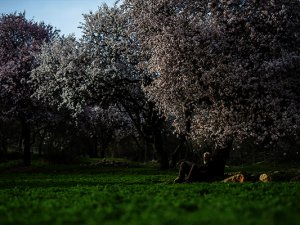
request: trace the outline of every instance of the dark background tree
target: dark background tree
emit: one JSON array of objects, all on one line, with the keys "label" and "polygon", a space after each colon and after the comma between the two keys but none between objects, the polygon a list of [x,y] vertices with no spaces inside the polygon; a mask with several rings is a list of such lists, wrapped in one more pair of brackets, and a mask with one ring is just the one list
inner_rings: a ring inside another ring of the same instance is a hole
[{"label": "dark background tree", "polygon": [[32,86],[28,84],[28,82],[31,70],[36,66],[34,56],[31,54],[39,51],[40,45],[44,42],[48,42],[56,36],[57,32],[49,25],[42,23],[37,23],[31,20],[26,20],[25,13],[0,15],[0,99],[0,105],[1,111],[0,116],[2,120],[12,119],[20,121],[21,133],[21,140],[23,148],[24,158],[24,165],[30,165],[31,161],[30,155],[31,135],[31,123],[35,118],[37,110],[36,106],[31,99],[31,96],[33,92]]}]

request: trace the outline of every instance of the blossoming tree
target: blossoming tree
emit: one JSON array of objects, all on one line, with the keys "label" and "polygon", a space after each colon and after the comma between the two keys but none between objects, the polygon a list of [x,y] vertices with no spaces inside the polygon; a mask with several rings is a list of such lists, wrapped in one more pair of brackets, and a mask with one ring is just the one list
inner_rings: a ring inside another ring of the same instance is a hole
[{"label": "blossoming tree", "polygon": [[27,20],[25,17],[25,13],[15,14],[4,14],[0,16],[0,109],[1,107],[0,116],[1,119],[16,119],[20,122],[22,129],[22,134],[24,158],[25,165],[30,165],[30,137],[31,133],[30,128],[30,124],[36,114],[36,107],[31,98],[33,91],[32,87],[27,83],[32,69],[36,66],[34,57],[32,53],[40,51],[40,46],[43,42],[47,42],[56,36],[57,32],[49,25],[42,23],[37,23],[31,20]]},{"label": "blossoming tree", "polygon": [[[32,75],[32,81],[36,88],[34,96],[60,108],[65,108],[69,110],[74,117],[76,117],[83,113],[85,108],[93,108],[104,109],[112,107],[117,116],[110,116],[111,119],[116,118],[120,118],[120,113],[123,113],[124,122],[128,123],[129,117],[135,130],[136,136],[135,141],[142,148],[151,144],[142,142],[153,142],[158,155],[164,155],[164,164],[167,165],[168,163],[159,140],[162,130],[161,128],[164,120],[158,117],[155,110],[153,110],[153,104],[149,104],[142,89],[142,84],[147,80],[152,79],[152,76],[144,70],[137,67],[138,63],[145,57],[140,50],[140,47],[135,35],[128,32],[128,27],[132,22],[126,7],[119,6],[115,6],[111,8],[103,4],[97,12],[84,15],[85,22],[82,24],[83,36],[81,40],[77,40],[71,36],[58,39],[52,43],[44,45],[40,54],[37,55],[39,67],[35,69]],[[112,113],[113,111],[102,110],[106,112]]]},{"label": "blossoming tree", "polygon": [[159,73],[158,78],[149,86],[145,88],[148,95],[165,114],[176,118],[174,124],[179,132],[187,132],[192,139],[198,142],[206,140],[214,140],[221,146],[228,140],[234,139],[237,144],[250,137],[257,142],[272,145],[281,137],[287,135],[297,135],[300,123],[300,81],[299,77],[300,71],[300,2],[296,0],[261,1],[251,0],[235,0],[227,1],[211,0],[207,1],[163,0],[127,0],[126,2],[131,10],[131,15],[134,19],[133,29],[141,41],[142,46],[151,56],[146,68]]}]

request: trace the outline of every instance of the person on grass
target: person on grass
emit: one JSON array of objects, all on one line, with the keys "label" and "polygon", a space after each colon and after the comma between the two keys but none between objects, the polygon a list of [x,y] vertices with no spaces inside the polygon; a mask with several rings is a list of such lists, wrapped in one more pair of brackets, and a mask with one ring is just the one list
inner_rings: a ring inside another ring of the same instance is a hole
[{"label": "person on grass", "polygon": [[179,173],[178,177],[174,181],[175,183],[179,183],[200,182],[204,182],[215,181],[224,179],[224,175],[225,165],[227,159],[229,155],[229,146],[218,150],[214,155],[209,152],[205,152],[202,157],[202,164],[193,163],[188,161],[184,161],[180,163],[179,168]]}]

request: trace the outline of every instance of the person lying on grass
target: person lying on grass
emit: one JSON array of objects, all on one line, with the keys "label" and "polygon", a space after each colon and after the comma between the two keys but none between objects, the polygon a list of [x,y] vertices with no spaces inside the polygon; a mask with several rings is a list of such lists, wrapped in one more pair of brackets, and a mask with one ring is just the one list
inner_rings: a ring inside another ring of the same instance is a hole
[{"label": "person lying on grass", "polygon": [[203,155],[202,164],[193,163],[188,161],[184,161],[180,163],[179,168],[179,173],[178,177],[173,182],[178,183],[201,182],[207,182],[220,180],[224,179],[225,164],[229,154],[229,147],[227,147],[217,151],[214,155],[209,152],[205,152]]}]

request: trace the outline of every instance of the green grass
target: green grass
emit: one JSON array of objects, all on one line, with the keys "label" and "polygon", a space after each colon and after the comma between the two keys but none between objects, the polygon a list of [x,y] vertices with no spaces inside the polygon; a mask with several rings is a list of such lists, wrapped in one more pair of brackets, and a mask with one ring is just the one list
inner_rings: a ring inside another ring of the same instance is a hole
[{"label": "green grass", "polygon": [[300,183],[294,182],[248,183],[239,184],[217,183],[172,184],[172,180],[176,177],[176,171],[167,171],[163,172],[150,167],[137,166],[133,168],[122,167],[78,166],[62,166],[57,168],[47,167],[20,170],[4,171],[0,174],[0,225],[12,224],[16,225],[29,224],[53,225],[57,224],[68,225],[75,224],[106,225],[110,224],[119,225],[202,225],[234,225],[241,224],[246,225],[255,224],[271,225],[282,224],[293,225],[300,224]]}]

